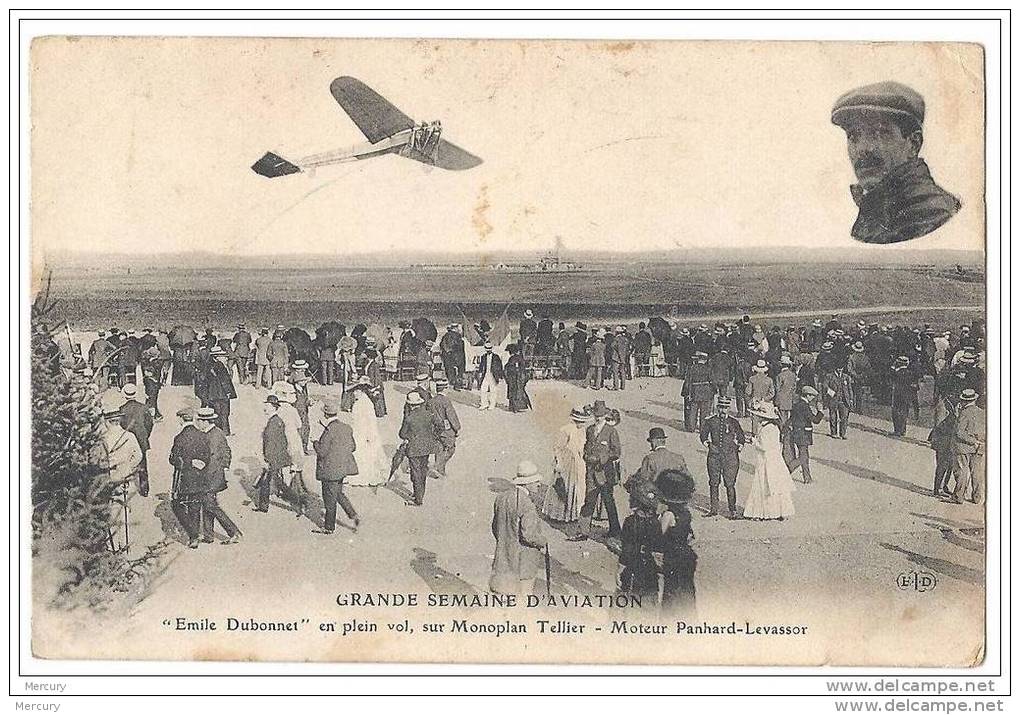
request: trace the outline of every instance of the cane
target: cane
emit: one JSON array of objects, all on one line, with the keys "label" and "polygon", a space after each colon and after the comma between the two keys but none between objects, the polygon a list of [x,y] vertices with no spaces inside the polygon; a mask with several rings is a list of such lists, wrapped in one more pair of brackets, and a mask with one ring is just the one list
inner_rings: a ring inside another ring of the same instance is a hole
[{"label": "cane", "polygon": [[545,545],[545,553],[544,551],[545,561],[546,591],[547,597],[551,597],[551,560],[548,543]]}]

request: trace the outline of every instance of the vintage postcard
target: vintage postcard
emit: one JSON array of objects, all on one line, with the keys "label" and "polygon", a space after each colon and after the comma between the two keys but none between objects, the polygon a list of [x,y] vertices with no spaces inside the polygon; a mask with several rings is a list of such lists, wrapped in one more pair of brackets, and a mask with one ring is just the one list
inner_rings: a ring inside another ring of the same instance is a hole
[{"label": "vintage postcard", "polygon": [[42,659],[309,661],[437,663],[976,666],[986,657],[986,495],[998,491],[999,475],[986,476],[985,57],[981,45],[961,43],[316,39],[43,36],[31,43],[32,451],[32,652]]}]

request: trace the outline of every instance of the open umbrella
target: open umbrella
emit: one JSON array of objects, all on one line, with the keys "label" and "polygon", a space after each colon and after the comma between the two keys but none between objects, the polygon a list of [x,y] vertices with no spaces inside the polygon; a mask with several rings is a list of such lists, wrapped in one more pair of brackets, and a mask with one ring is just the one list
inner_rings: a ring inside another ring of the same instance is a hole
[{"label": "open umbrella", "polygon": [[648,320],[648,328],[655,339],[661,343],[668,343],[670,339],[672,331],[667,320],[659,316],[654,316]]},{"label": "open umbrella", "polygon": [[384,349],[388,343],[390,334],[388,328],[378,323],[371,323],[366,330],[366,336],[372,338],[380,350]]},{"label": "open umbrella", "polygon": [[412,320],[412,329],[416,337],[422,341],[435,341],[438,335],[437,329],[432,321],[425,317],[421,317]]},{"label": "open umbrella", "polygon": [[197,337],[197,333],[192,326],[185,325],[176,325],[171,330],[169,334],[169,342],[171,346],[184,346],[194,342]]}]

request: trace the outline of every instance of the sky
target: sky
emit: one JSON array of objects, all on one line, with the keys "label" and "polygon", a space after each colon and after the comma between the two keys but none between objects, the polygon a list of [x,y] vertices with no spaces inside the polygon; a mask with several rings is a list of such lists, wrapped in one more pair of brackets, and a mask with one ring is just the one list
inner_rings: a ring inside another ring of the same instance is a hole
[{"label": "sky", "polygon": [[[983,249],[983,59],[979,46],[935,44],[373,40],[52,37],[35,40],[32,52],[32,236],[34,255],[67,250],[142,254],[200,250],[231,254],[347,253],[407,249],[475,252],[549,249],[558,235],[568,250],[651,250],[708,246],[853,246],[849,231],[857,212],[848,189],[854,180],[843,132],[828,121],[836,97],[860,84],[894,78],[919,90],[927,102],[923,154],[937,183],[962,199],[962,211],[938,232],[898,247]],[[293,158],[355,144],[364,138],[328,92],[334,76],[355,75],[418,121],[442,120],[445,137],[485,160],[482,166],[456,173],[389,156],[272,180],[256,175],[248,167],[268,149]]]}]

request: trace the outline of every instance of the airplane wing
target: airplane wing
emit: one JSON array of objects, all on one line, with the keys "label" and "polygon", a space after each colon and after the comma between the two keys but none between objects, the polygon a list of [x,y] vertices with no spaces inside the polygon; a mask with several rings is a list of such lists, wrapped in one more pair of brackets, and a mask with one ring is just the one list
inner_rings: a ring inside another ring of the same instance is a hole
[{"label": "airplane wing", "polygon": [[268,178],[273,178],[301,172],[300,168],[294,164],[272,152],[268,152],[250,167],[254,172]]},{"label": "airplane wing", "polygon": [[482,159],[470,153],[454,144],[441,138],[439,146],[437,158],[434,165],[447,170],[464,170],[472,168],[482,163]]},{"label": "airplane wing", "polygon": [[414,121],[369,87],[353,77],[342,76],[333,80],[330,86],[331,94],[371,143],[375,143],[400,132],[414,127]]}]

